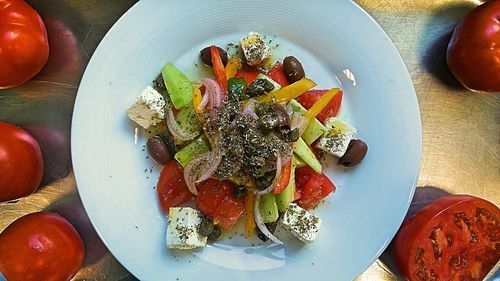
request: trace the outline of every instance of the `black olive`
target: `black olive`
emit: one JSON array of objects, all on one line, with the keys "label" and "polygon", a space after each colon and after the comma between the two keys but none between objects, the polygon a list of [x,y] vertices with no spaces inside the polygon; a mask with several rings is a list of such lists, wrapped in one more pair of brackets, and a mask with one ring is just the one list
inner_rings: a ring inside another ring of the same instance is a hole
[{"label": "black olive", "polygon": [[247,188],[243,186],[237,186],[234,190],[234,194],[236,198],[240,198],[240,197],[245,195],[247,191]]},{"label": "black olive", "polygon": [[348,146],[347,150],[344,155],[340,158],[338,163],[343,166],[348,167],[354,166],[358,164],[363,160],[367,153],[368,149],[368,147],[366,143],[361,140],[354,139],[352,140],[351,140]]},{"label": "black olive", "polygon": [[[277,220],[276,222],[268,223],[265,224],[266,227],[273,235],[275,231],[277,226]],[[268,241],[270,239],[262,233],[258,227],[257,229],[257,234],[258,238],[264,242]]]},{"label": "black olive", "polygon": [[218,226],[214,226],[213,230],[212,231],[207,237],[208,241],[210,242],[214,242],[218,240],[221,236],[222,235],[222,231]]},{"label": "black olive", "polygon": [[208,236],[212,233],[214,229],[214,226],[213,221],[206,217],[203,217],[198,227],[198,231],[200,235],[207,236]]},{"label": "black olive", "polygon": [[[203,63],[207,65],[208,66],[212,67],[211,46],[208,46],[200,51],[200,57]],[[226,65],[228,61],[228,55],[226,51],[219,47],[217,47],[218,51],[222,61],[223,65]]]},{"label": "black olive", "polygon": [[153,136],[148,139],[147,144],[147,148],[150,155],[156,162],[163,165],[170,161],[173,158],[168,146],[164,139],[159,136]]},{"label": "black olive", "polygon": [[305,73],[302,65],[298,59],[292,56],[289,56],[284,59],[283,64],[283,69],[287,78],[290,83],[293,83],[305,77]]}]

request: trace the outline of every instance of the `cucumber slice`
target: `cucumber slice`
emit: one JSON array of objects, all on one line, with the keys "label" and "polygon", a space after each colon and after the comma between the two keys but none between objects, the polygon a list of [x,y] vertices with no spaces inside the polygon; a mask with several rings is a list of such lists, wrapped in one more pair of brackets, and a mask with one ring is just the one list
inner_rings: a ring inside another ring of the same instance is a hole
[{"label": "cucumber slice", "polygon": [[259,205],[259,209],[260,215],[264,223],[271,223],[277,221],[279,216],[278,209],[276,202],[275,196],[272,192],[261,196]]},{"label": "cucumber slice", "polygon": [[308,165],[295,153],[293,155],[296,162],[296,168],[300,168]]},{"label": "cucumber slice", "polygon": [[181,129],[188,134],[191,134],[198,133],[202,130],[202,125],[198,118],[197,114],[194,109],[194,105],[190,104],[179,111],[179,112],[175,118]]},{"label": "cucumber slice", "polygon": [[295,153],[308,165],[315,171],[320,174],[322,170],[322,168],[321,164],[312,151],[302,138],[298,138],[300,139],[294,144],[294,153]]},{"label": "cucumber slice", "polygon": [[208,142],[208,141],[204,135],[202,135],[194,140],[186,146],[184,147],[175,154],[174,157],[180,164],[184,167],[194,158],[197,156],[207,152],[210,150],[210,146]]},{"label": "cucumber slice", "polygon": [[292,155],[292,162],[290,180],[288,186],[280,193],[275,195],[277,207],[280,213],[281,212],[285,212],[285,211],[292,202],[294,198],[295,184],[295,179],[296,157]]},{"label": "cucumber slice", "polygon": [[[325,131],[326,133],[326,129],[325,127],[320,121],[315,118],[314,121],[310,122],[308,126],[304,132],[301,137],[303,138],[307,145],[310,145],[321,136],[322,136]],[[290,109],[294,111],[292,112],[298,112],[304,114],[308,111],[300,104],[300,103],[293,99],[288,103],[289,110]]]},{"label": "cucumber slice", "polygon": [[162,71],[162,75],[168,92],[173,105],[177,109],[182,108],[192,102],[193,94],[193,86],[189,79],[179,70],[172,64],[168,63],[163,67]]}]

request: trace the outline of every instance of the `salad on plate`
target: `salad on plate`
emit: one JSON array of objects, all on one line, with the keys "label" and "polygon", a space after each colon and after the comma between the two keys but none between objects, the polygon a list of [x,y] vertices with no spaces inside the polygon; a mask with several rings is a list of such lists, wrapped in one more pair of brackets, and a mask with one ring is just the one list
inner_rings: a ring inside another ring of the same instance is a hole
[{"label": "salad on plate", "polygon": [[257,234],[260,240],[283,244],[274,232],[279,225],[301,241],[308,243],[315,241],[321,226],[321,219],[311,211],[326,197],[335,192],[336,186],[322,171],[321,157],[337,157],[339,165],[347,167],[359,164],[366,155],[368,147],[362,140],[355,139],[356,129],[347,122],[337,117],[344,95],[340,88],[314,89],[317,85],[306,73],[300,61],[292,55],[281,60],[273,60],[272,51],[264,37],[254,31],[240,39],[235,53],[230,55],[222,48],[213,45],[200,50],[200,59],[211,74],[198,81],[192,81],[172,63],[167,63],[152,84],[146,87],[127,112],[129,118],[146,130],[157,129],[148,139],[147,148],[150,155],[158,164],[163,165],[157,185],[158,201],[163,212],[168,215],[166,244],[169,249],[192,249],[201,247],[220,238],[222,233],[231,229],[239,220],[244,220],[244,230],[247,238]]}]

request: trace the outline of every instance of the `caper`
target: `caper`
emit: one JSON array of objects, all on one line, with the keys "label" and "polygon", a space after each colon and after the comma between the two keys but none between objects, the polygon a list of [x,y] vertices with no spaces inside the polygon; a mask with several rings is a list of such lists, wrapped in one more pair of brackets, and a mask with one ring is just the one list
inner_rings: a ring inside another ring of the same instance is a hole
[{"label": "caper", "polygon": [[274,85],[269,81],[265,79],[256,79],[250,84],[244,88],[244,94],[249,97],[254,97],[264,95],[268,93],[274,89]]},{"label": "caper", "polygon": [[279,125],[279,117],[274,114],[267,114],[259,118],[259,121],[260,127],[266,130],[270,130],[274,128]]},{"label": "caper", "polygon": [[[265,224],[266,227],[273,235],[275,231],[277,226],[277,220],[276,222],[268,223]],[[258,238],[264,242],[268,241],[270,239],[262,233],[258,227],[257,229],[257,234]]]},{"label": "caper", "polygon": [[237,186],[234,190],[234,194],[236,198],[240,198],[240,197],[245,195],[247,191],[246,187],[242,186]]},{"label": "caper", "polygon": [[295,142],[299,139],[300,135],[300,133],[299,128],[294,128],[293,130],[289,130],[285,132],[283,132],[281,136],[284,141],[287,142]]},{"label": "caper", "polygon": [[214,242],[218,240],[221,236],[222,235],[222,231],[218,226],[214,226],[212,231],[207,237],[208,241],[210,242]]},{"label": "caper", "polygon": [[198,231],[200,235],[207,236],[208,236],[212,233],[214,229],[214,226],[213,221],[206,217],[203,217],[198,227]]},{"label": "caper", "polygon": [[255,183],[257,188],[261,190],[262,190],[270,186],[272,183],[276,174],[276,170],[274,170],[264,174],[264,176],[255,178]]}]

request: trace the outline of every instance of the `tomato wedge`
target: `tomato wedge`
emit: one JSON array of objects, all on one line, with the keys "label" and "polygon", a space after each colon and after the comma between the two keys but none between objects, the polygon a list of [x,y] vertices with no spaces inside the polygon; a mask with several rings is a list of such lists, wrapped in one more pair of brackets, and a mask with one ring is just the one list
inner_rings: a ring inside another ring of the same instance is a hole
[{"label": "tomato wedge", "polygon": [[157,192],[159,199],[161,208],[164,213],[168,213],[170,207],[175,207],[180,205],[192,199],[193,195],[189,190],[184,180],[183,169],[181,165],[177,161],[173,160],[165,165],[162,170],[158,181],[157,188]]},{"label": "tomato wedge", "polygon": [[211,58],[216,80],[220,86],[224,89],[225,93],[227,93],[227,81],[225,68],[221,58],[218,50],[216,46],[212,45],[210,48],[211,52]]},{"label": "tomato wedge", "polygon": [[295,174],[296,185],[296,189],[300,195],[300,197],[297,201],[298,205],[305,209],[311,209],[317,206],[320,201],[331,193],[337,190],[335,186],[325,174],[321,173],[317,173],[308,166],[307,166],[296,169]]},{"label": "tomato wedge", "polygon": [[237,78],[243,78],[247,84],[247,85],[254,81],[259,74],[260,73],[259,70],[256,69],[245,65],[243,65],[243,67],[238,70],[234,77]]},{"label": "tomato wedge", "polygon": [[238,199],[234,197],[234,192],[228,195],[218,206],[215,210],[213,216],[213,220],[214,224],[221,226],[223,229],[228,230],[236,223],[245,211],[245,198],[246,197],[242,196]]},{"label": "tomato wedge", "polygon": [[482,280],[500,258],[500,209],[488,201],[476,197],[465,195],[447,195],[439,198],[420,210],[402,225],[392,244],[392,249],[399,272],[408,280]]},{"label": "tomato wedge", "polygon": [[[337,115],[340,108],[341,107],[343,92],[338,92],[333,98],[326,106],[316,117],[320,121],[324,123],[326,119],[330,117],[334,117]],[[311,108],[318,99],[329,91],[327,90],[309,90],[297,98],[298,102],[307,109]]]},{"label": "tomato wedge", "polygon": [[222,181],[214,179],[209,179],[201,184],[198,190],[198,195],[196,199],[196,205],[201,212],[206,216],[213,217],[214,214],[217,208],[222,202],[225,198],[234,193],[234,186],[231,182],[227,181]]},{"label": "tomato wedge", "polygon": [[281,63],[276,63],[267,73],[266,75],[274,81],[278,83],[282,87],[289,85],[288,79],[287,78],[284,72],[283,67]]},{"label": "tomato wedge", "polygon": [[276,183],[273,189],[273,194],[277,194],[283,192],[289,184],[291,175],[292,161],[290,160],[283,166],[280,177]]}]

